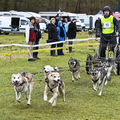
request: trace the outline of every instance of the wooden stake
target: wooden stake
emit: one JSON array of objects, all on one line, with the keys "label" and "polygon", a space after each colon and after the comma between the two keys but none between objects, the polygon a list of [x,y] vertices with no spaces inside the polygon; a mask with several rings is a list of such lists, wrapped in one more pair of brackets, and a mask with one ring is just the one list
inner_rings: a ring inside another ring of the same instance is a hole
[{"label": "wooden stake", "polygon": [[[10,62],[11,64],[11,60],[12,56],[11,58],[12,50],[12,45],[10,48],[11,55],[10,53]],[[12,44],[12,43],[11,42],[11,44]]]}]

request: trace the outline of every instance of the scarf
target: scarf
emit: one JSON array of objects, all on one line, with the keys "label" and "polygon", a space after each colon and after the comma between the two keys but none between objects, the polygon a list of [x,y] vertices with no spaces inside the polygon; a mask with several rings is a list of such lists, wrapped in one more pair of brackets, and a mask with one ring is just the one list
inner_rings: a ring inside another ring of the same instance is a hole
[{"label": "scarf", "polygon": [[62,27],[60,27],[60,37],[64,37],[65,35],[64,36],[64,31]]}]

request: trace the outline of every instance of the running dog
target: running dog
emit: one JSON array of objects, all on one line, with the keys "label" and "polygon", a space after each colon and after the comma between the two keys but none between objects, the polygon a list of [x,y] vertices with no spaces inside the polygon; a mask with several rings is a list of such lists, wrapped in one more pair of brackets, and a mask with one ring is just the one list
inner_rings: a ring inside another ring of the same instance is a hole
[{"label": "running dog", "polygon": [[63,99],[64,102],[65,100],[65,85],[63,81],[61,80],[60,75],[57,71],[52,71],[51,73],[50,71],[47,77],[48,81],[46,81],[45,89],[44,94],[44,101],[47,101],[47,95],[50,90],[53,94],[53,96],[49,101],[49,103],[53,105],[51,106],[56,106],[56,103],[58,94],[62,95]]},{"label": "running dog", "polygon": [[[31,94],[33,87],[34,82],[33,81],[33,75],[29,73],[25,72],[21,73],[20,75],[20,73],[14,74],[11,76],[12,84],[13,87],[14,85],[14,89],[16,94],[16,100],[20,103],[21,103],[21,99],[20,101],[23,92],[24,93],[26,94],[26,99],[28,100],[27,105],[30,105]],[[28,95],[29,93],[29,97]]]},{"label": "running dog", "polygon": [[88,35],[89,39],[91,35],[92,38],[95,32],[95,30],[93,29],[88,29],[88,34],[89,36]]},{"label": "running dog", "polygon": [[96,92],[97,90],[97,84],[98,86],[98,87],[100,90],[99,94],[97,95],[101,96],[102,94],[102,92],[104,85],[107,85],[107,72],[104,68],[100,67],[102,68],[92,68],[90,71],[91,76],[93,84],[93,88]]},{"label": "running dog", "polygon": [[55,69],[49,65],[45,65],[47,66],[44,66],[44,71],[45,79],[46,79],[49,73],[49,72],[54,71],[59,71],[57,67],[55,67]]},{"label": "running dog", "polygon": [[[74,58],[71,57],[69,60],[68,64],[72,75],[72,81],[73,83],[75,78],[77,81],[80,77],[80,65],[78,60]],[[76,78],[75,73],[77,73],[77,77]]]},{"label": "running dog", "polygon": [[101,62],[101,67],[103,67],[107,72],[107,76],[108,80],[111,80],[110,73],[111,75],[111,71],[113,68],[114,73],[117,74],[116,71],[116,64],[112,58],[106,57],[108,58],[104,58]]}]

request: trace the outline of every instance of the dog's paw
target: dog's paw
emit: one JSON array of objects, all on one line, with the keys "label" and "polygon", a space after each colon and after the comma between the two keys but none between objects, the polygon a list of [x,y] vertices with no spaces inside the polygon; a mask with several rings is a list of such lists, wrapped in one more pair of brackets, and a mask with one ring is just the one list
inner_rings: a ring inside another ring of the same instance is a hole
[{"label": "dog's paw", "polygon": [[74,82],[74,80],[71,81]]},{"label": "dog's paw", "polygon": [[17,100],[17,102],[21,103],[21,100]]},{"label": "dog's paw", "polygon": [[97,89],[93,88],[94,91],[97,91]]},{"label": "dog's paw", "polygon": [[111,77],[106,78],[109,80],[107,81],[111,81]]},{"label": "dog's paw", "polygon": [[51,100],[49,100],[49,102],[51,105],[53,101]]},{"label": "dog's paw", "polygon": [[100,96],[101,96],[101,93],[97,94]]},{"label": "dog's paw", "polygon": [[28,106],[30,106],[30,103],[27,103]]},{"label": "dog's paw", "polygon": [[52,104],[53,107],[57,105],[56,104]]}]

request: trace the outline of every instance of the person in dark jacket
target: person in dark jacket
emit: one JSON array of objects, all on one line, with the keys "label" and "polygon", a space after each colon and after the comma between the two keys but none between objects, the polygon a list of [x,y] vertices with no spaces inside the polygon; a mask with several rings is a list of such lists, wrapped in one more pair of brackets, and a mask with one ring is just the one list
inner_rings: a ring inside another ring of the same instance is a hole
[{"label": "person in dark jacket", "polygon": [[[36,17],[35,29],[36,33],[36,42],[35,40],[34,45],[39,45],[39,39],[41,38],[41,34],[39,22],[39,17]],[[38,52],[33,52],[33,58],[36,60],[40,59],[38,56]],[[34,47],[33,50],[38,50],[40,48],[38,47]]]},{"label": "person in dark jacket", "polygon": [[58,27],[59,15],[60,14],[57,14],[55,19],[55,23],[56,27]]},{"label": "person in dark jacket", "polygon": [[[60,22],[59,20],[57,29],[58,31],[59,41],[64,41],[66,37],[65,27],[64,29],[63,24],[61,20]],[[58,49],[57,52],[58,55],[64,55],[63,50],[64,49]],[[63,47],[63,43],[59,43],[58,42],[57,47]]]},{"label": "person in dark jacket", "polygon": [[99,16],[98,18],[95,22],[95,30],[97,27],[98,21],[100,20]]},{"label": "person in dark jacket", "polygon": [[[106,57],[105,51],[108,43],[109,43],[113,52],[114,52],[114,49],[117,44],[117,41],[115,35],[116,31],[118,31],[120,33],[118,20],[114,17],[111,15],[111,10],[109,6],[105,6],[103,9],[104,16],[98,21],[97,29],[96,30],[101,32],[100,46],[99,48],[100,54],[100,58],[104,57],[102,58]],[[119,54],[118,50],[117,49],[116,56],[116,58]],[[96,33],[98,33],[95,35],[99,37],[100,35],[97,31]],[[116,30],[115,32],[115,28],[116,26]]]},{"label": "person in dark jacket", "polygon": [[[35,28],[34,24],[35,26],[35,17],[31,17],[30,20],[30,25],[29,23],[30,29],[29,38],[28,45],[34,45],[34,43],[36,40]],[[28,61],[35,61],[33,58],[33,54],[34,53],[30,52],[28,54]],[[28,47],[28,50],[33,50],[33,48],[32,47]]]},{"label": "person in dark jacket", "polygon": [[[118,19],[119,27],[120,29],[120,16]],[[120,36],[118,40],[119,46],[120,44]]]},{"label": "person in dark jacket", "polygon": [[[68,31],[68,39],[72,39],[76,37],[76,19],[75,18],[73,19],[72,20],[69,24]],[[72,53],[72,47],[69,47],[69,53]],[[69,41],[69,43],[67,44],[72,45],[73,43],[73,41]]]},{"label": "person in dark jacket", "polygon": [[[48,26],[48,39],[52,39],[55,43],[56,42],[59,40],[58,35],[58,34],[55,23],[55,18],[51,18],[50,23]],[[51,56],[58,56],[55,54],[55,50],[51,50],[50,53],[51,51]],[[55,48],[56,46],[56,44],[52,44],[51,47],[51,48]]]}]

